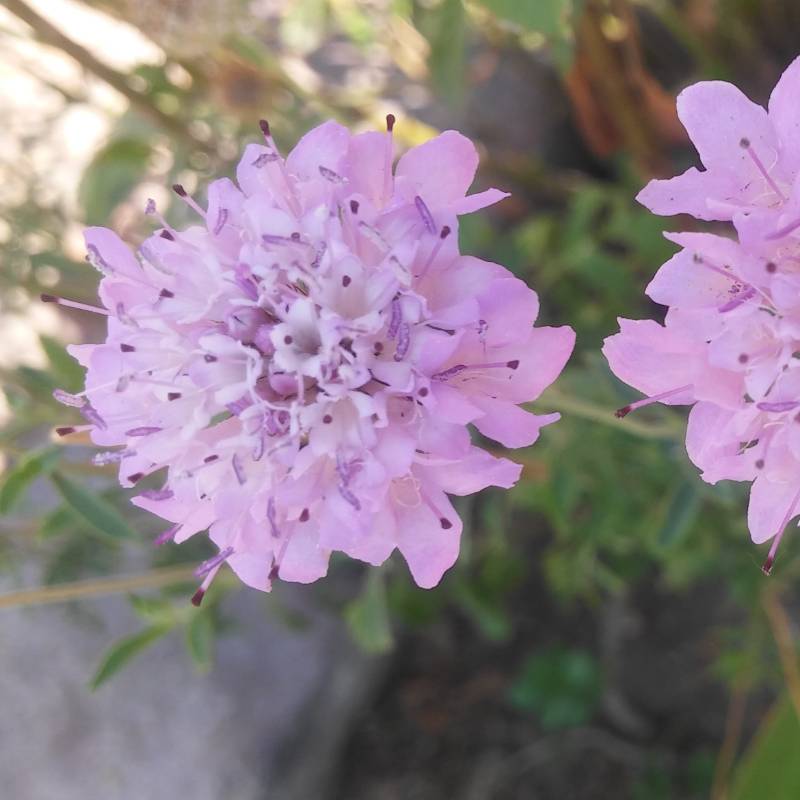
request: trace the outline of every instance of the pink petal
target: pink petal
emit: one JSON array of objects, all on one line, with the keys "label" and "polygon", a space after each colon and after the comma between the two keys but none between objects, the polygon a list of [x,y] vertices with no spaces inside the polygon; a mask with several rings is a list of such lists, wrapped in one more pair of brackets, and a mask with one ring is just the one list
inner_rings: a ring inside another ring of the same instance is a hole
[{"label": "pink petal", "polygon": [[440,208],[463,199],[474,178],[478,163],[478,154],[471,141],[456,131],[448,130],[433,139],[409,150],[397,164],[396,177],[407,179],[410,185],[412,195],[420,195],[430,208]]},{"label": "pink petal", "polygon": [[526,411],[511,403],[485,396],[476,396],[472,400],[485,414],[474,421],[475,427],[484,435],[507,447],[514,448],[531,445],[538,439],[541,428],[561,418],[557,413],[539,416]]},{"label": "pink petal", "polygon": [[[693,384],[698,373],[702,368],[702,347],[692,339],[650,320],[637,321],[619,318],[621,332],[605,339],[602,351],[615,375],[621,380],[648,395],[658,394]],[[682,404],[694,402],[692,393],[684,392],[664,401],[669,404]]]},{"label": "pink petal", "polygon": [[499,190],[495,188],[491,188],[482,192],[473,194],[455,202],[451,208],[454,213],[459,215],[469,214],[494,204],[510,196],[510,193]]},{"label": "pink petal", "polygon": [[289,173],[302,179],[319,178],[321,167],[338,174],[342,171],[342,162],[347,153],[350,137],[349,130],[332,120],[320,125],[304,135],[286,159],[286,167]]},{"label": "pink petal", "polygon": [[472,447],[468,455],[456,462],[439,465],[418,467],[419,472],[437,484],[444,492],[461,496],[472,494],[490,486],[509,488],[518,481],[522,466],[504,458],[498,458],[477,447]]},{"label": "pink petal", "polygon": [[327,574],[330,551],[320,546],[319,539],[319,530],[312,520],[296,523],[289,534],[290,538],[286,550],[281,559],[279,569],[279,577],[283,580],[301,583],[311,583],[323,577]]},{"label": "pink petal", "polygon": [[754,481],[751,489],[748,510],[748,524],[752,539],[757,545],[767,541],[780,533],[784,526],[784,519],[787,523],[792,519],[786,520],[787,515],[795,516],[798,512],[798,508],[792,508],[796,501],[799,487],[796,482],[788,482],[778,483],[767,481],[764,477],[760,477]]},{"label": "pink petal", "polygon": [[395,512],[397,519],[396,544],[407,562],[415,582],[422,588],[431,588],[437,585],[445,571],[455,563],[458,555],[462,524],[446,495],[440,492],[430,492],[430,500],[436,511],[423,501],[412,507],[395,504]]},{"label": "pink petal", "polygon": [[770,119],[777,133],[781,146],[781,161],[785,168],[796,174],[800,169],[800,103],[797,99],[800,95],[800,56],[789,65],[780,78],[771,95],[768,106]]},{"label": "pink petal", "polygon": [[718,81],[707,81],[694,84],[681,92],[677,101],[678,114],[707,169],[721,169],[741,175],[758,175],[755,165],[741,144],[742,139],[747,139],[764,162],[769,163],[777,151],[777,140],[765,109],[749,100],[737,87],[729,83]]}]

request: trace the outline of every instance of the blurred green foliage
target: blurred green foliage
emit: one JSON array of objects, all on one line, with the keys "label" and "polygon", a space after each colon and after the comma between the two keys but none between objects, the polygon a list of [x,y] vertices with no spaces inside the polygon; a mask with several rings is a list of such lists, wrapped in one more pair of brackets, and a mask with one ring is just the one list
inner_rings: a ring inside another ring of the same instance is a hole
[{"label": "blurred green foliage", "polygon": [[[492,182],[515,185],[515,200],[492,213],[462,219],[462,249],[504,264],[538,289],[545,323],[573,325],[579,346],[568,370],[534,408],[562,411],[563,423],[546,429],[536,446],[517,455],[526,466],[522,482],[510,493],[489,492],[460,506],[466,525],[461,559],[439,589],[428,593],[414,587],[399,562],[364,574],[362,591],[337,602],[356,640],[371,653],[387,652],[406,629],[423,628],[450,612],[467,621],[490,647],[503,648],[521,636],[515,599],[526,584],[541,582],[551,601],[562,608],[586,607],[596,611],[649,582],[678,593],[705,581],[724,586],[736,605],[737,625],[718,632],[713,673],[728,684],[774,688],[781,683],[772,637],[759,605],[764,580],[744,523],[745,489],[737,485],[709,486],[701,482],[683,449],[684,415],[678,409],[654,408],[621,422],[612,413],[633,395],[613,378],[597,353],[603,338],[616,330],[616,317],[657,315],[641,293],[648,279],[673,250],[660,233],[672,223],[648,214],[632,200],[644,180],[622,138],[613,157],[582,151],[569,166],[548,167],[548,154],[531,135],[529,151],[515,154],[517,170],[488,152]],[[24,313],[41,290],[92,301],[97,276],[76,257],[66,234],[81,224],[123,224],[132,241],[146,235],[147,222],[138,210],[144,185],[182,183],[192,187],[233,171],[236,155],[266,113],[281,144],[293,141],[312,123],[330,115],[361,125],[374,124],[390,106],[403,111],[396,131],[402,143],[412,145],[437,125],[471,128],[483,74],[510,53],[530,69],[530,93],[538,91],[533,74],[570,79],[584,8],[601,3],[610,37],[624,35],[629,3],[594,0],[394,0],[374,5],[318,0],[288,3],[278,17],[249,18],[246,3],[231,3],[231,29],[217,31],[201,19],[190,21],[203,47],[169,40],[164,26],[137,17],[136,3],[91,3],[140,26],[163,51],[162,62],[142,64],[123,77],[130,108],[111,121],[108,136],[85,166],[73,197],[48,190],[46,170],[29,160],[3,163],[16,189],[0,194],[2,265],[0,287],[3,314]],[[9,412],[0,431],[0,445],[8,462],[0,483],[0,566],[12,572],[25,559],[40,562],[45,584],[117,573],[129,547],[149,554],[155,522],[129,506],[110,468],[92,469],[86,445],[49,441],[52,424],[77,422],[77,414],[51,400],[54,388],[79,389],[82,374],[57,337],[41,335],[42,366],[0,366],[0,380]],[[635,5],[645,28],[691,54],[680,77],[768,72],[790,47],[779,36],[796,14],[792,3],[722,0],[712,20],[704,3],[655,1]],[[562,644],[533,652],[519,667],[509,698],[524,713],[532,712],[544,729],[581,725],[596,712],[605,687],[597,654],[573,647],[567,636]],[[210,669],[216,636],[227,629],[220,608],[234,584],[221,581],[199,611],[187,604],[185,583],[130,602],[143,627],[111,647],[90,683],[97,688],[165,635],[179,630],[199,671]],[[788,703],[771,716],[737,773],[732,799],[796,797],[799,791],[793,753],[800,744],[800,729]],[[207,552],[206,542],[194,541],[147,555],[153,566],[189,563]],[[778,593],[788,590],[800,572],[797,546],[787,539],[772,584]],[[642,797],[673,797],[669,777],[657,770],[641,779]],[[51,118],[90,101],[65,87]],[[22,144],[54,147],[47,124]],[[186,209],[178,203],[165,211],[177,225],[185,219]],[[72,314],[87,340],[99,331]],[[347,58],[333,56],[345,43]]]}]

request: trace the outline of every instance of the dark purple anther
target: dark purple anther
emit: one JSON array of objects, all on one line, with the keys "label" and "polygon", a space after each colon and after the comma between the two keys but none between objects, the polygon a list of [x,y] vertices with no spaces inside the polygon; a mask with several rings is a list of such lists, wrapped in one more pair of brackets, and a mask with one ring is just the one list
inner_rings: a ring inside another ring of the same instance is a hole
[{"label": "dark purple anther", "polygon": [[387,332],[387,338],[391,340],[397,335],[399,327],[402,321],[402,310],[400,302],[398,298],[394,298],[391,303],[391,314],[390,321]]},{"label": "dark purple anther", "polygon": [[360,511],[361,507],[360,503],[356,496],[344,485],[339,485],[338,490],[343,499],[351,505],[356,511]]},{"label": "dark purple anther", "polygon": [[462,364],[458,364],[444,371],[437,373],[432,376],[432,380],[445,381],[459,374],[467,368],[467,366]]},{"label": "dark purple anther", "polygon": [[318,269],[320,265],[322,259],[326,252],[327,248],[327,244],[324,242],[320,242],[315,250],[315,255],[310,265],[312,269]]},{"label": "dark purple anther", "polygon": [[778,401],[776,402],[760,402],[756,404],[757,408],[762,411],[778,413],[793,410],[799,406],[800,406],[800,402],[796,401]]},{"label": "dark purple anther", "polygon": [[415,206],[423,221],[428,232],[432,234],[436,234],[436,225],[429,209],[421,197],[418,194],[414,199]]},{"label": "dark purple anther", "polygon": [[324,166],[319,165],[319,172],[322,177],[330,182],[340,184],[346,182],[339,174],[332,170]]},{"label": "dark purple anther", "polygon": [[80,409],[80,413],[87,421],[101,430],[106,430],[107,426],[106,423],[97,411],[92,407],[90,403],[86,402]]},{"label": "dark purple anther", "polygon": [[142,426],[127,430],[124,435],[131,437],[142,437],[163,431],[162,427],[152,426]]},{"label": "dark purple anther", "polygon": [[205,561],[195,570],[194,575],[197,577],[203,577],[219,566],[233,554],[233,547],[228,546],[215,556]]},{"label": "dark purple anther", "polygon": [[278,160],[278,156],[276,153],[268,152],[264,152],[259,155],[252,163],[252,167],[253,166],[259,169],[267,164]]},{"label": "dark purple anther", "polygon": [[228,209],[224,208],[220,208],[218,212],[217,219],[215,225],[213,229],[213,235],[218,236],[227,222],[229,214]]},{"label": "dark purple anther", "polygon": [[96,246],[90,244],[87,248],[87,261],[96,269],[102,273],[108,275],[114,272],[113,268],[103,259]]},{"label": "dark purple anther", "polygon": [[399,328],[398,335],[398,340],[396,350],[394,356],[394,360],[399,362],[403,360],[407,353],[410,345],[410,326],[406,323],[402,323]]},{"label": "dark purple anther", "polygon": [[276,510],[274,498],[270,497],[267,507],[267,517],[270,525],[271,533],[274,538],[280,538],[280,531],[277,525],[276,518]]},{"label": "dark purple anther", "polygon": [[171,527],[162,533],[153,541],[153,545],[157,547],[174,540],[176,535],[183,525],[179,524],[176,524]]},{"label": "dark purple anther", "polygon": [[242,465],[241,460],[238,454],[234,454],[232,457],[232,466],[238,482],[240,485],[244,485],[246,481],[246,476]]}]

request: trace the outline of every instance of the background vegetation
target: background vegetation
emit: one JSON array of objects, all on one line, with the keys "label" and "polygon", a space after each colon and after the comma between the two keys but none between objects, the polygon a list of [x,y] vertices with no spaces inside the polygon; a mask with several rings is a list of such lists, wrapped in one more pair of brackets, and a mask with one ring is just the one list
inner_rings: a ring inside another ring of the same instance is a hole
[{"label": "background vegetation", "polygon": [[[209,551],[203,541],[153,551],[154,521],[129,506],[110,469],[91,468],[89,442],[53,438],[52,423],[70,424],[70,411],[51,400],[53,388],[79,389],[82,373],[65,353],[64,343],[103,335],[78,312],[53,320],[34,304],[43,291],[92,302],[97,275],[83,263],[79,234],[82,224],[109,224],[134,242],[147,235],[144,198],[177,181],[191,190],[232,171],[242,144],[257,139],[257,120],[266,115],[284,150],[314,123],[331,116],[358,127],[379,126],[389,110],[398,116],[397,137],[407,147],[446,127],[460,128],[483,147],[480,183],[510,189],[514,196],[488,215],[465,218],[462,249],[506,265],[540,292],[545,322],[575,326],[579,348],[565,375],[535,406],[565,417],[526,452],[523,481],[510,493],[488,491],[461,504],[466,533],[461,560],[436,591],[417,590],[399,559],[380,572],[337,563],[333,590],[321,585],[307,590],[346,619],[355,639],[368,651],[393,654],[389,684],[354,736],[344,770],[342,797],[376,797],[390,774],[403,787],[402,769],[430,773],[431,798],[459,791],[465,762],[499,748],[523,754],[495,770],[482,797],[529,797],[537,786],[549,797],[788,799],[800,796],[800,685],[795,622],[800,545],[788,536],[770,579],[758,569],[764,554],[750,543],[745,524],[746,486],[702,484],[683,449],[684,412],[654,407],[621,422],[612,413],[633,396],[610,375],[598,352],[619,316],[659,316],[642,289],[671,251],[661,230],[687,227],[687,220],[653,218],[632,199],[646,179],[684,169],[695,157],[674,114],[674,95],[685,84],[703,78],[730,79],[763,103],[779,73],[800,50],[800,7],[792,0],[208,0],[102,0],[53,4],[4,0],[0,9],[0,76],[18,81],[0,100],[5,129],[0,136],[0,304],[3,329],[0,518],[0,567],[19,588],[0,596],[0,606],[67,601],[93,594],[128,592],[142,627],[112,646],[90,683],[97,687],[161,636],[182,635],[199,670],[209,669],[218,635],[247,637],[247,630],[233,631],[224,607],[235,582],[219,580],[201,611],[189,606],[192,565]],[[117,64],[106,46],[73,21],[89,5],[136,34],[138,54]],[[179,225],[186,209],[176,202],[168,214]],[[409,685],[424,699],[407,701]]]}]

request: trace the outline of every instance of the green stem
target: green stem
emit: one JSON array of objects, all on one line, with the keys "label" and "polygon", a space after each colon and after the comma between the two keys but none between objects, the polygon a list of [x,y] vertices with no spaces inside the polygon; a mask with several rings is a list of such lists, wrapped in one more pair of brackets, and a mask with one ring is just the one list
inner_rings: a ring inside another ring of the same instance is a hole
[{"label": "green stem", "polygon": [[0,594],[0,609],[68,602],[89,597],[105,596],[147,589],[158,588],[186,581],[194,580],[193,571],[195,566],[185,565],[157,568],[147,572],[135,575],[93,578],[85,580],[21,590]]},{"label": "green stem", "polygon": [[678,424],[645,422],[629,418],[621,419],[616,417],[614,410],[600,407],[588,402],[583,401],[562,393],[556,389],[549,389],[537,404],[571,415],[602,424],[639,437],[651,439],[678,439],[683,434]]}]

